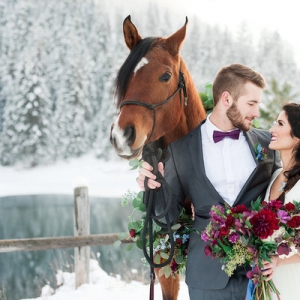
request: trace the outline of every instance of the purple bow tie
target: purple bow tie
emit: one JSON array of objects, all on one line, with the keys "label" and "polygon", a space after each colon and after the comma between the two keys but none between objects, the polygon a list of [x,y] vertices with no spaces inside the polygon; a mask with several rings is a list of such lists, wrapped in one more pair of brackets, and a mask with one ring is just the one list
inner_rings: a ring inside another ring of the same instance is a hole
[{"label": "purple bow tie", "polygon": [[217,143],[222,140],[226,137],[229,137],[233,139],[239,139],[240,131],[241,130],[238,129],[228,132],[214,131],[213,134],[213,139],[215,143]]}]

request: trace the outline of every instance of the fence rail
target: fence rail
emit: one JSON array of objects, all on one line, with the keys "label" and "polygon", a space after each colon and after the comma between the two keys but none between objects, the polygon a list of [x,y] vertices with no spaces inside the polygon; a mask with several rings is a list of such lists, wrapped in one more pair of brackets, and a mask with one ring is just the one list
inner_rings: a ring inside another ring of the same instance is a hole
[{"label": "fence rail", "polygon": [[[87,246],[95,246],[110,245],[119,240],[117,232],[112,234],[96,234],[85,236],[74,236],[52,237],[35,238],[25,239],[12,239],[0,240],[0,253],[22,251],[30,251],[43,250],[65,248],[71,248]],[[132,243],[132,240],[130,238],[121,240],[122,243]]]}]

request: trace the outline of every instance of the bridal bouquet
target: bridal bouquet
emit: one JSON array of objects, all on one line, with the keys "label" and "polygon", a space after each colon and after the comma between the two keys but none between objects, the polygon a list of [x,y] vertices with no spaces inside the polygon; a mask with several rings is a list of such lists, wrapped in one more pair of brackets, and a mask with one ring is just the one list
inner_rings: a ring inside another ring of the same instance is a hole
[{"label": "bridal bouquet", "polygon": [[210,221],[205,230],[201,233],[201,237],[207,244],[204,251],[209,256],[220,259],[223,264],[223,269],[229,277],[238,266],[247,265],[252,266],[252,270],[246,274],[254,288],[252,292],[253,294],[251,299],[257,299],[265,300],[270,299],[271,291],[279,296],[279,292],[274,285],[272,280],[266,281],[260,270],[263,269],[263,261],[270,261],[271,255],[277,255],[286,257],[295,253],[300,249],[300,203],[296,202],[284,204],[279,200],[275,200],[268,202],[257,200],[251,203],[251,210],[249,210],[243,205],[239,205],[235,207],[223,206],[213,206],[210,212]]}]

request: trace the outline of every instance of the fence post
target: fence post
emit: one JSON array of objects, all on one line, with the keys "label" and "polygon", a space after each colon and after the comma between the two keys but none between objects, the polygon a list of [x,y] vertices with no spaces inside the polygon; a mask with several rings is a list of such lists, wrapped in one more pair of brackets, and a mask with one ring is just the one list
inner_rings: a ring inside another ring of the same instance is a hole
[{"label": "fence post", "polygon": [[[88,194],[88,190],[87,186],[82,186],[74,188],[74,236],[85,236],[90,234],[90,210]],[[75,271],[75,287],[77,288],[81,285],[85,283],[89,283],[89,272],[90,250],[90,246],[82,246],[74,249],[74,253]]]}]

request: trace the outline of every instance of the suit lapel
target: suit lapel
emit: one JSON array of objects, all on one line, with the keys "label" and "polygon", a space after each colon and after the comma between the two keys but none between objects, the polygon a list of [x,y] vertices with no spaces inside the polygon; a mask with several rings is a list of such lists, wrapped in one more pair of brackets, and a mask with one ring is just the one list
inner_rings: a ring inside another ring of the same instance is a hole
[{"label": "suit lapel", "polygon": [[244,194],[248,189],[249,185],[254,177],[257,175],[258,167],[259,167],[259,163],[256,159],[255,146],[258,142],[258,140],[257,135],[253,132],[255,131],[250,130],[250,131],[244,133],[254,160],[255,160],[256,166],[256,167],[251,174],[241,190],[236,199],[233,205],[237,205],[238,202],[241,201]]}]

